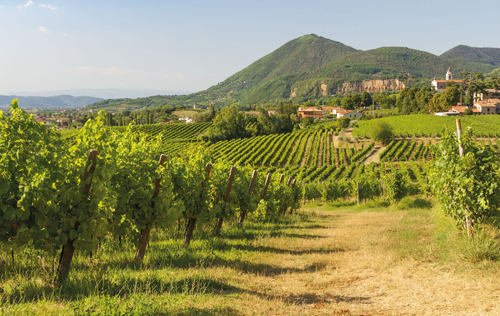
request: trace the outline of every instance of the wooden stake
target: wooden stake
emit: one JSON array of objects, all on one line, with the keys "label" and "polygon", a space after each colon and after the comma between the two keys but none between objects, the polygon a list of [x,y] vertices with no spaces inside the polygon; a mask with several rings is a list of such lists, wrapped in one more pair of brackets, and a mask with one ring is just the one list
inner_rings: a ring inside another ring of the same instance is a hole
[{"label": "wooden stake", "polygon": [[[253,189],[257,176],[257,171],[255,170],[253,170],[252,177],[250,182],[248,191],[247,195],[251,196]],[[248,210],[243,210],[240,215],[238,222],[240,224],[242,224],[246,217]]]},{"label": "wooden stake", "polygon": [[296,179],[293,179],[292,184],[292,188],[294,188],[296,184]]},{"label": "wooden stake", "polygon": [[[462,132],[461,123],[459,118],[458,117],[456,121],[457,129],[457,134],[459,146],[459,153],[460,157],[464,157],[464,150],[461,139]],[[471,219],[469,215],[470,211],[466,208],[465,212],[466,220],[466,227],[467,233],[469,238],[472,238],[473,232],[472,220]]]},{"label": "wooden stake", "polygon": [[357,193],[357,204],[359,207],[360,203],[360,197],[359,186],[359,182],[356,181]]},{"label": "wooden stake", "polygon": [[279,180],[279,184],[281,184],[283,182],[284,178],[284,174],[281,174]]},{"label": "wooden stake", "polygon": [[235,175],[236,169],[236,167],[232,166],[230,169],[230,173],[229,177],[228,184],[226,191],[225,197],[224,198],[224,202],[226,203],[228,202],[231,190]]},{"label": "wooden stake", "polygon": [[287,186],[290,186],[292,181],[292,177],[290,176],[287,182]]},{"label": "wooden stake", "polygon": [[251,181],[249,185],[248,194],[249,195],[251,195],[257,176],[257,171],[255,170],[253,170]]},{"label": "wooden stake", "polygon": [[265,183],[265,184],[261,197],[261,199],[265,199],[267,192],[268,187],[271,179],[272,173],[268,173]]}]

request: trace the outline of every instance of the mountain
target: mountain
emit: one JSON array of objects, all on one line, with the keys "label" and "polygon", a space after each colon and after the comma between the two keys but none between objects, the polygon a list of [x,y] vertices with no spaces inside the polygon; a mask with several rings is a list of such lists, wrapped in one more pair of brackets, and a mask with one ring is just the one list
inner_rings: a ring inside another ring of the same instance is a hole
[{"label": "mountain", "polygon": [[163,90],[143,89],[71,89],[69,90],[36,91],[23,91],[9,92],[10,95],[27,96],[42,96],[46,97],[50,96],[69,95],[77,97],[84,96],[93,96],[99,98],[105,99],[128,98],[134,98],[147,97],[153,95],[179,95],[193,93],[185,91]]},{"label": "mountain", "polygon": [[31,108],[79,108],[84,107],[102,100],[101,98],[83,96],[81,97],[76,97],[69,95],[63,95],[47,97],[31,96],[17,96],[13,95],[5,96],[0,95],[0,107],[8,108],[10,105],[13,99],[18,98],[20,107],[24,109]]},{"label": "mountain", "polygon": [[488,72],[500,67],[500,48],[482,48],[472,47],[464,45],[459,45],[449,50],[441,55],[441,57],[466,67],[474,69],[480,72]]},{"label": "mountain", "polygon": [[353,84],[368,80],[389,80],[393,82],[397,79],[407,86],[426,85],[434,77],[443,79],[447,69],[451,67],[456,77],[463,71],[478,71],[474,65],[467,65],[425,52],[404,47],[384,47],[363,52],[347,45],[311,34],[292,40],[216,85],[200,92],[178,96],[154,96],[146,98],[107,100],[99,102],[88,107],[110,110],[176,105],[206,107],[210,104],[217,106],[223,106],[231,104],[250,105],[291,99],[300,102],[310,99],[327,98],[332,94],[347,90],[343,88],[346,83]]}]

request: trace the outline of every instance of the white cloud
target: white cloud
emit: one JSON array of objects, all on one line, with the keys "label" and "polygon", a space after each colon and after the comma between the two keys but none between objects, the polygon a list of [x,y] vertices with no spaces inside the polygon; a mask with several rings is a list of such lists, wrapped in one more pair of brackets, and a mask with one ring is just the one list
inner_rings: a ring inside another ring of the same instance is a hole
[{"label": "white cloud", "polygon": [[34,2],[30,0],[26,2],[27,3],[22,6],[17,6],[18,9],[22,9],[34,4]]},{"label": "white cloud", "polygon": [[0,9],[4,8],[5,6],[0,5]]},{"label": "white cloud", "polygon": [[50,5],[46,5],[42,4],[38,6],[41,6],[39,7],[46,8],[52,10],[56,10],[59,8],[55,7],[54,7]]},{"label": "white cloud", "polygon": [[39,26],[41,27],[38,27],[38,29],[41,33],[46,34],[47,32],[47,28],[43,26]]}]

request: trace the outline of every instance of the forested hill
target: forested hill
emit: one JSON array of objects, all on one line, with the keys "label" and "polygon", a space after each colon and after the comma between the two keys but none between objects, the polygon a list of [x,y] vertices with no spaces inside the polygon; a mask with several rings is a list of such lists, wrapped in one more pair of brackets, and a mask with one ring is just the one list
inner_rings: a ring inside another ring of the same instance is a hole
[{"label": "forested hill", "polygon": [[19,101],[20,107],[25,109],[30,108],[81,108],[99,101],[104,99],[93,97],[85,97],[87,96],[76,97],[68,95],[53,96],[49,97],[29,96],[20,96],[10,95],[8,96],[0,95],[0,108],[7,108],[11,105],[12,100],[17,98]]},{"label": "forested hill", "polygon": [[451,67],[457,79],[461,71],[479,71],[472,65],[463,65],[429,53],[402,47],[386,47],[365,51],[358,50],[343,44],[312,34],[300,37],[289,42],[218,84],[211,87],[207,90],[187,95],[175,96],[155,96],[147,98],[131,99],[105,100],[89,106],[89,108],[99,108],[111,110],[161,106],[166,105],[185,105],[191,107],[195,104],[199,107],[207,107],[211,102],[220,107],[231,104],[249,105],[291,99],[298,102],[310,99],[325,98],[340,91],[343,83],[351,83],[376,79],[399,79],[409,86],[426,84],[435,76],[443,79],[447,69]]},{"label": "forested hill", "polygon": [[483,48],[471,47],[464,45],[459,45],[449,50],[440,56],[468,68],[474,69],[481,72],[488,72],[500,67],[500,48]]}]

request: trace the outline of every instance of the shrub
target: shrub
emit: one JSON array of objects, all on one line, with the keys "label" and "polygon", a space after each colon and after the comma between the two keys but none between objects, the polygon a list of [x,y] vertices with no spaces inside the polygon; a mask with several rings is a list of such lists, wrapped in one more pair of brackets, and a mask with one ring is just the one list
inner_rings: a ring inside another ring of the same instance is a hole
[{"label": "shrub", "polygon": [[385,143],[389,141],[393,138],[393,129],[387,122],[380,120],[374,124],[370,132],[370,136],[374,141],[379,142]]}]

